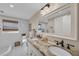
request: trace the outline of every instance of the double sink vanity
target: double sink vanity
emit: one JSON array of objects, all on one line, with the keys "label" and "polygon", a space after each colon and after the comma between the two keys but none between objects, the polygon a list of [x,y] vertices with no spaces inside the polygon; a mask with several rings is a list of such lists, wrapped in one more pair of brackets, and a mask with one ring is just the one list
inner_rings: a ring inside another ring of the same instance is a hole
[{"label": "double sink vanity", "polygon": [[[32,39],[28,39],[28,51],[29,49],[28,53],[29,51],[28,55],[31,56],[29,55],[34,56],[74,56],[73,50],[69,47],[72,46],[74,49],[75,47],[76,46],[67,44],[67,47],[65,47],[63,39],[61,42],[55,41],[57,40],[53,41],[50,41],[46,38],[42,39],[42,40],[38,38],[34,38]],[[47,39],[47,40],[46,41],[46,39]]]}]

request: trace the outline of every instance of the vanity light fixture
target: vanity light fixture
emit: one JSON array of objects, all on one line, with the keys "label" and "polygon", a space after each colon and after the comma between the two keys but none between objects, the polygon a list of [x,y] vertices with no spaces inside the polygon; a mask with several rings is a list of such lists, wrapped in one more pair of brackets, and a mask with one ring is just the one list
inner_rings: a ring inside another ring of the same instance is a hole
[{"label": "vanity light fixture", "polygon": [[44,15],[49,11],[50,5],[48,2],[43,8],[42,7],[40,11],[41,15]]},{"label": "vanity light fixture", "polygon": [[42,10],[46,7],[48,7],[49,9],[50,5],[48,2],[43,8],[40,9]]}]

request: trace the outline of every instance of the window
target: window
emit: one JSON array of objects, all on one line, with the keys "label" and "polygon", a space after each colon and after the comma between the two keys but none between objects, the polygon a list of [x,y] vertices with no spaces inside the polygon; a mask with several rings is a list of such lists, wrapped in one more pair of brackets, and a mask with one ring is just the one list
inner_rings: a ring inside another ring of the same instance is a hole
[{"label": "window", "polygon": [[3,19],[3,31],[18,31],[18,21],[10,20]]}]

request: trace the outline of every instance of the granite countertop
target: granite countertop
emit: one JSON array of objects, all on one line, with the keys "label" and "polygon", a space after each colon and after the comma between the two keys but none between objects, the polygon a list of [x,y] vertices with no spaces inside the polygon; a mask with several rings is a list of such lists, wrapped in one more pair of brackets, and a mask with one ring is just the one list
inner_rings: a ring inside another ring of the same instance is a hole
[{"label": "granite countertop", "polygon": [[[29,39],[28,41],[37,49],[44,55],[47,56],[51,56],[51,55],[48,51],[48,46],[53,45],[57,45],[55,43],[49,42],[51,41],[46,42],[39,40],[35,40]],[[35,39],[36,39],[36,38],[35,37]]]},{"label": "granite countertop", "polygon": [[[28,40],[35,48],[38,49],[44,56],[56,56],[51,54],[48,50],[48,48],[49,46],[54,45],[56,46],[56,43],[55,42],[49,41],[47,43],[46,41],[42,41],[42,40],[36,38],[34,38],[34,40],[33,39],[30,39]],[[79,56],[79,51],[77,52],[76,51],[71,51],[66,49],[66,48],[63,48],[64,49],[71,53],[74,56],[76,55],[76,56]],[[61,48],[62,48],[62,47]]]}]

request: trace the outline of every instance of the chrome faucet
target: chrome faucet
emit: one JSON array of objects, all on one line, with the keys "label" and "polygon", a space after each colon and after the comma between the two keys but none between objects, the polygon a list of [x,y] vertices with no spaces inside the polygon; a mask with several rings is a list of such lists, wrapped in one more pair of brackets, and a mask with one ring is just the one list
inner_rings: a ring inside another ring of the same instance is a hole
[{"label": "chrome faucet", "polygon": [[56,40],[55,39],[56,45],[60,45],[61,43],[61,47],[64,47],[64,41],[63,40],[60,42]]},{"label": "chrome faucet", "polygon": [[63,40],[58,44],[61,44],[61,47],[64,47],[64,41]]}]

